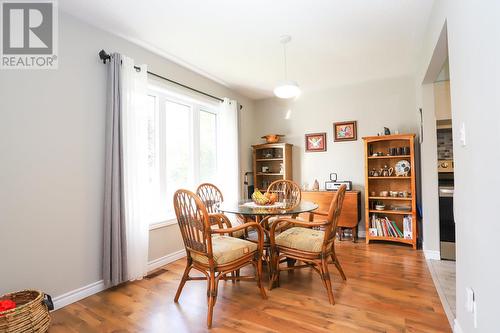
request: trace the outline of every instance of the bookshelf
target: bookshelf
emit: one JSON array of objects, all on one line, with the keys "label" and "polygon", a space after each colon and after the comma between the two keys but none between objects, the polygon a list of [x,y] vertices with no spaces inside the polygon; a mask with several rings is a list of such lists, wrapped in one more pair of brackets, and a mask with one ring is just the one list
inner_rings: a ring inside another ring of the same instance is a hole
[{"label": "bookshelf", "polygon": [[274,181],[279,179],[292,180],[292,145],[287,143],[275,143],[273,144],[265,144],[253,145],[253,163],[254,181],[255,189],[266,190],[269,185]]},{"label": "bookshelf", "polygon": [[[415,159],[414,150],[415,134],[398,134],[396,135],[376,136],[364,137],[365,159],[365,207],[366,243],[377,241],[385,241],[396,242],[410,245],[416,250],[418,237],[417,228],[416,198]],[[395,167],[398,161],[409,161],[410,169],[406,175],[395,175]],[[393,174],[390,173],[390,168],[393,168]],[[374,175],[374,170],[379,172]],[[403,151],[399,148],[407,148]],[[387,169],[387,173],[382,172]]]}]

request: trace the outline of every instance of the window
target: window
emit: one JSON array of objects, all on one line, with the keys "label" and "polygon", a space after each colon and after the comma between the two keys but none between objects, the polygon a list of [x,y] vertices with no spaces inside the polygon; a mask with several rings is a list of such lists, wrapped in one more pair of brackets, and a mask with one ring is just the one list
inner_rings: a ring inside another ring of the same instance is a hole
[{"label": "window", "polygon": [[152,205],[150,220],[152,224],[162,223],[175,218],[172,201],[174,192],[180,188],[192,189],[201,182],[215,182],[217,175],[217,106],[200,102],[188,97],[169,92],[157,87],[151,86],[148,95],[148,146],[149,180],[154,199]]},{"label": "window", "polygon": [[216,165],[217,143],[217,118],[216,114],[205,110],[200,110],[200,135],[199,139],[200,143],[200,153],[199,157],[200,171],[200,182],[215,182],[217,163]]}]

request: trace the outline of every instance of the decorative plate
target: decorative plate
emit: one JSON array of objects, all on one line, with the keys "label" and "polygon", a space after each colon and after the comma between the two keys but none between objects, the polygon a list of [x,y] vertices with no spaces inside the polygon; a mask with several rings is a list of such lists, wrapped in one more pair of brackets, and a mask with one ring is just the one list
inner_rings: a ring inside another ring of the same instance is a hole
[{"label": "decorative plate", "polygon": [[394,169],[395,169],[395,175],[398,176],[408,176],[410,171],[410,167],[411,165],[409,161],[405,160],[401,160],[397,162]]}]

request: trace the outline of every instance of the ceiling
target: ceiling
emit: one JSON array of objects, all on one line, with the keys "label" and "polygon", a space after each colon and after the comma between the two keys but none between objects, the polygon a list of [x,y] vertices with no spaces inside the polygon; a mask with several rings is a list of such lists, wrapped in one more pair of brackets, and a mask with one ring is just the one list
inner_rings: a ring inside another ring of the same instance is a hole
[{"label": "ceiling", "polygon": [[290,34],[293,40],[287,47],[288,68],[289,78],[297,81],[304,92],[388,77],[411,74],[415,71],[417,57],[434,0],[210,0],[154,0],[144,1],[122,0],[64,0],[58,2],[61,9],[91,24],[136,42],[204,75],[224,84],[242,94],[255,99],[270,97],[275,84],[284,78],[283,63],[283,51],[279,39],[282,34]]}]

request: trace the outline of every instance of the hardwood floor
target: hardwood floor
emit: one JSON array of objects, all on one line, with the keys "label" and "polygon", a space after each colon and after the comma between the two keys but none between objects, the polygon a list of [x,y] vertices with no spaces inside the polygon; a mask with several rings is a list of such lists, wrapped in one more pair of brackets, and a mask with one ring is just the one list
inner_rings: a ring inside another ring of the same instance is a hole
[{"label": "hardwood floor", "polygon": [[[434,286],[422,252],[398,245],[384,244],[366,244],[362,241],[354,244],[349,241],[338,242],[337,254],[347,276],[347,282],[343,281],[332,264],[330,269],[336,304],[330,306],[326,292],[319,276],[310,269],[281,273],[281,287],[268,291],[268,300],[261,299],[256,283],[250,282],[221,282],[215,308],[212,332],[441,332],[452,332]],[[164,271],[151,278],[131,283],[99,293],[54,312],[50,332],[206,332],[206,281],[188,281],[177,305],[173,300],[186,261],[182,259],[163,267]]]}]

